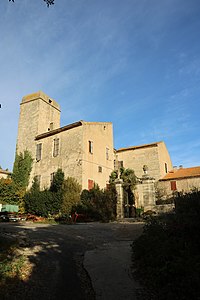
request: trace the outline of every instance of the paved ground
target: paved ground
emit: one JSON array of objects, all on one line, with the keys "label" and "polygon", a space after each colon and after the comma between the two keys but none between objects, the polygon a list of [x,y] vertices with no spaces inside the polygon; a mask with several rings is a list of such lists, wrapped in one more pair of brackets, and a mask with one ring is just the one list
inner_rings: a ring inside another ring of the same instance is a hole
[{"label": "paved ground", "polygon": [[131,274],[131,243],[141,233],[143,225],[138,223],[111,223],[107,224],[95,223],[67,225],[20,224],[0,223],[0,234],[15,236],[21,240],[21,248],[27,256],[33,267],[32,273],[27,283],[19,282],[17,294],[8,295],[6,299],[46,299],[51,300],[55,299],[98,300],[128,300],[136,299],[135,291],[138,287]]}]

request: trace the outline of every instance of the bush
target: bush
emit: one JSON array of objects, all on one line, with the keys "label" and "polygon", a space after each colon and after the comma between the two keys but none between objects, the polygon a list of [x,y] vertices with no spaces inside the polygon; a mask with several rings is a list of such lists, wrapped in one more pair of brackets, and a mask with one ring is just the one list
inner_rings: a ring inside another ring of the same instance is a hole
[{"label": "bush", "polygon": [[200,299],[200,245],[199,234],[200,230],[199,211],[200,198],[198,193],[189,195],[179,196],[175,199],[176,205],[176,210],[175,214],[165,214],[149,219],[145,226],[143,234],[133,243],[133,261],[136,272],[136,274],[143,284],[148,289],[152,299],[168,300],[185,299]]},{"label": "bush", "polygon": [[54,215],[59,213],[63,199],[62,185],[63,183],[64,177],[64,173],[59,168],[54,177],[54,179],[50,188],[42,191],[40,191],[39,184],[37,180],[37,177],[34,178],[32,186],[30,190],[26,193],[24,197],[24,201],[25,211],[28,213],[33,214],[37,216],[47,217],[50,215]]},{"label": "bush", "polygon": [[61,206],[61,210],[62,214],[70,215],[72,210],[72,207],[80,202],[81,185],[77,182],[77,180],[71,177],[69,177],[65,180],[64,181],[62,187],[62,195],[63,197]]},{"label": "bush", "polygon": [[32,214],[43,217],[48,217],[50,213],[52,215],[57,213],[59,209],[57,208],[55,204],[58,201],[54,201],[56,200],[56,195],[52,193],[48,190],[43,190],[45,191],[38,191],[30,192],[25,195],[25,208],[26,212]]},{"label": "bush", "polygon": [[75,208],[74,208],[78,213],[82,213],[86,214],[88,218],[98,221],[100,220],[106,222],[110,220],[114,220],[116,217],[116,191],[114,185],[111,184],[107,190],[101,190],[98,185],[95,185],[95,187],[89,191],[87,190],[83,190],[81,194],[81,204],[80,204]]},{"label": "bush", "polygon": [[200,191],[196,191],[191,193],[190,193],[183,195],[182,195],[178,193],[175,198],[174,200],[175,204],[175,209],[177,214],[184,214],[188,215],[199,216],[200,214]]},{"label": "bush", "polygon": [[173,198],[161,199],[156,200],[156,205],[159,205],[172,204],[174,203],[174,198],[172,197]]}]

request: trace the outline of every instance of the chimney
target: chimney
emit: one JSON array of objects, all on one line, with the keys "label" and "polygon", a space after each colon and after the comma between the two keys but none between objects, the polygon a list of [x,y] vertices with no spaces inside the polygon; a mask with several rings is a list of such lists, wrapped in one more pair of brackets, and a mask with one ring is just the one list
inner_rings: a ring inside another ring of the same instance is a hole
[{"label": "chimney", "polygon": [[173,173],[174,173],[178,170],[177,166],[173,166],[172,174]]}]

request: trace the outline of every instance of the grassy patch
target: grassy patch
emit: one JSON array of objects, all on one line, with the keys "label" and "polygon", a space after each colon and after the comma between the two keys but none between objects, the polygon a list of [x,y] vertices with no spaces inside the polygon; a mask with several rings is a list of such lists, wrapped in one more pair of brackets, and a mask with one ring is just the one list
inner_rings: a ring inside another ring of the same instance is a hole
[{"label": "grassy patch", "polygon": [[24,281],[29,275],[29,267],[27,263],[27,261],[24,256],[17,251],[17,249],[18,245],[17,240],[9,238],[10,237],[0,237],[0,298],[5,297],[5,296],[8,292],[10,293],[20,281]]}]

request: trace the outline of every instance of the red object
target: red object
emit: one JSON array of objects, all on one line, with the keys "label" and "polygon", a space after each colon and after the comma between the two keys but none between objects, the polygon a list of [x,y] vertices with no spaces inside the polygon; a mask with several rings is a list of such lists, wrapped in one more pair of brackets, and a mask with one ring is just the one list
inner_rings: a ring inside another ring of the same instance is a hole
[{"label": "red object", "polygon": [[172,191],[176,191],[177,189],[176,185],[176,181],[171,181],[171,189]]},{"label": "red object", "polygon": [[91,190],[94,186],[94,181],[90,179],[88,179],[88,190]]}]

